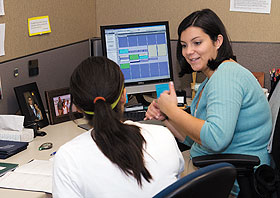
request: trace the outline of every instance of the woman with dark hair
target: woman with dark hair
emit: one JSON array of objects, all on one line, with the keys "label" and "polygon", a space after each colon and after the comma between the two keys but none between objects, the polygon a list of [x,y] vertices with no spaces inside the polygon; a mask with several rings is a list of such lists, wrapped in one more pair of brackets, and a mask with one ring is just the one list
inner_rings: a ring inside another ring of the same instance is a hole
[{"label": "woman with dark hair", "polygon": [[183,20],[180,24],[178,28],[178,37],[179,37],[177,45],[177,59],[179,62],[181,67],[181,71],[179,74],[180,78],[185,74],[190,74],[194,71],[191,66],[185,58],[182,52],[184,46],[181,42],[181,34],[189,27],[195,27],[200,28],[203,32],[209,36],[213,43],[220,41],[220,36],[222,36],[222,43],[217,45],[217,49],[215,53],[217,53],[215,60],[213,59],[206,60],[209,68],[214,71],[223,61],[232,59],[236,60],[231,47],[230,41],[225,28],[222,22],[219,18],[214,12],[209,9],[205,9],[203,10],[194,12]]},{"label": "woman with dark hair", "polygon": [[251,72],[243,67],[235,61],[232,49],[224,25],[217,15],[211,9],[204,9],[199,11],[194,12],[184,19],[179,26],[178,33],[177,57],[182,69],[179,76],[197,71],[201,72],[207,77],[200,86],[191,105],[191,115],[177,107],[177,101],[176,94],[172,81],[169,85],[170,90],[162,93],[157,101],[153,101],[146,114],[146,119],[152,119],[163,120],[165,125],[170,129],[177,138],[185,144],[191,146],[191,150],[184,153],[185,161],[185,175],[196,169],[193,165],[191,159],[192,157],[210,154],[225,153],[234,153],[254,155],[258,156],[261,160],[261,164],[270,164],[267,146],[272,128],[270,108],[267,99],[258,82]]},{"label": "woman with dark hair", "polygon": [[112,61],[104,57],[90,57],[81,63],[74,71],[71,77],[70,84],[70,92],[72,96],[73,102],[78,109],[85,113],[85,117],[93,128],[87,132],[75,138],[61,147],[56,154],[54,162],[53,192],[53,197],[109,197],[151,197],[161,190],[177,180],[184,167],[184,161],[181,153],[177,146],[175,139],[171,132],[165,127],[157,125],[135,123],[131,121],[121,122],[126,100],[126,90],[124,87],[124,77],[118,65]]}]

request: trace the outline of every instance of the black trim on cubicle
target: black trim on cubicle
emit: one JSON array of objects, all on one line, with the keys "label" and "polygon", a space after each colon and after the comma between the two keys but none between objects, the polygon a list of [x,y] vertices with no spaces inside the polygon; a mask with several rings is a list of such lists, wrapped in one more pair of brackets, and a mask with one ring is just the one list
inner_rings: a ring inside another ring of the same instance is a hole
[{"label": "black trim on cubicle", "polygon": [[89,39],[87,39],[80,41],[72,43],[57,47],[45,50],[30,54],[22,56],[8,60],[6,60],[2,62],[0,62],[0,64],[6,63],[12,61],[17,60],[23,58],[24,58],[35,55],[37,54],[46,52],[61,48],[73,45],[87,41],[91,42],[90,41],[90,37]]}]

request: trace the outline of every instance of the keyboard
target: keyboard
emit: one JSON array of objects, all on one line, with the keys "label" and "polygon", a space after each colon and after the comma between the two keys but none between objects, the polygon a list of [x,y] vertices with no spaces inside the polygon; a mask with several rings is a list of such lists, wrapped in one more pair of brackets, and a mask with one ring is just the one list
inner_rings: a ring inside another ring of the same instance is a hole
[{"label": "keyboard", "polygon": [[142,111],[136,111],[124,112],[124,118],[127,120],[137,121],[141,121],[144,120],[146,112],[145,110],[140,110]]}]

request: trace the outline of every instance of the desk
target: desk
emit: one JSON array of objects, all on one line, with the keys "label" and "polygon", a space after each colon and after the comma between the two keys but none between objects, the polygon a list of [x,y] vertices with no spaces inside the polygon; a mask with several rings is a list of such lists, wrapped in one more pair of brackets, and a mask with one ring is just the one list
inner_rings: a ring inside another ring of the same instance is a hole
[{"label": "desk", "polygon": [[[82,133],[86,131],[80,128],[72,121],[66,122],[54,125],[50,125],[42,129],[42,131],[46,131],[47,135],[43,137],[37,136],[33,141],[29,143],[27,149],[13,156],[12,156],[5,160],[0,160],[0,162],[5,162],[16,163],[20,165],[28,163],[30,160],[34,159],[43,160],[47,160],[51,158],[50,154],[58,150],[60,146]],[[38,192],[26,191],[6,189],[0,188],[0,192],[1,198],[36,198],[40,197],[44,198],[49,197],[46,193]],[[39,151],[38,149],[40,145],[45,142],[53,142],[53,149]],[[81,119],[77,120],[77,124],[85,123],[85,119]]]}]

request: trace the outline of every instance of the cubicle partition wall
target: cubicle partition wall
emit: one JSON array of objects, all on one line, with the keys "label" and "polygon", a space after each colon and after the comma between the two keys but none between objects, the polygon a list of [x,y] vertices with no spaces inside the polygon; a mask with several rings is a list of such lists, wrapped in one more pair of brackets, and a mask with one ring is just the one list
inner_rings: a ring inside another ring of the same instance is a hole
[{"label": "cubicle partition wall", "polygon": [[264,72],[265,76],[264,81],[264,87],[270,90],[271,86],[270,85],[270,77],[269,70],[273,68],[280,68],[280,43],[257,42],[233,42],[232,45],[234,53],[236,56],[239,63],[252,72]]},{"label": "cubicle partition wall", "polygon": [[[76,43],[41,52],[23,57],[0,63],[0,76],[2,85],[3,93],[3,98],[0,102],[0,114],[15,114],[19,109],[16,98],[13,88],[27,83],[36,82],[40,92],[40,94],[44,104],[44,107],[47,108],[46,103],[44,92],[47,90],[52,90],[69,86],[69,80],[72,73],[74,69],[79,63],[90,55],[90,47],[89,40],[85,40]],[[29,77],[29,71],[28,69],[30,60],[34,60],[38,58],[39,75],[31,77]],[[15,78],[14,73],[15,69],[18,69],[18,76]]]},{"label": "cubicle partition wall", "polygon": [[[100,38],[92,38],[94,39],[87,40],[50,50],[24,57],[1,63],[0,64],[0,76],[2,81],[3,95],[3,100],[0,100],[0,114],[13,114],[18,110],[18,106],[14,92],[13,87],[32,82],[37,82],[43,102],[46,107],[44,92],[46,90],[51,90],[69,86],[69,78],[74,68],[84,59],[90,55],[97,56],[101,56],[102,52]],[[236,55],[238,62],[248,69],[253,72],[265,72],[265,87],[270,90],[270,81],[269,70],[272,68],[280,68],[279,64],[280,60],[280,43],[240,42],[234,42],[232,43],[234,54]],[[191,92],[190,83],[193,81],[191,75],[186,75],[180,79],[178,76],[180,69],[179,65],[176,59],[176,52],[177,40],[171,40],[172,61],[175,87],[178,90],[186,90],[187,96],[191,97]],[[39,67],[39,75],[34,77],[28,77],[28,61],[38,59]],[[197,78],[197,82],[202,82],[205,78],[202,73],[198,73]],[[14,77],[14,68],[18,68],[19,73],[18,77]]]}]

